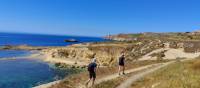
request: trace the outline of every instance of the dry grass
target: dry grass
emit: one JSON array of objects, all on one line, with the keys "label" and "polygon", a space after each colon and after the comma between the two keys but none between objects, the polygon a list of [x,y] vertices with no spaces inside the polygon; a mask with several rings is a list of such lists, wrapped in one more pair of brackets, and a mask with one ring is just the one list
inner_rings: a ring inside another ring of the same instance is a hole
[{"label": "dry grass", "polygon": [[93,88],[114,88],[118,86],[124,79],[124,77],[120,77],[112,80],[106,81],[94,86]]},{"label": "dry grass", "polygon": [[131,76],[135,74],[137,74],[145,70],[146,70],[148,69],[145,69],[138,71],[127,74],[119,77],[118,78],[106,81],[103,82],[94,86],[93,88],[116,88],[118,86],[127,79]]},{"label": "dry grass", "polygon": [[200,70],[200,60],[196,60],[196,61],[190,63],[192,63],[191,67],[196,70]]},{"label": "dry grass", "polygon": [[171,65],[149,75],[142,79],[141,79],[135,83],[133,83],[131,88],[200,88],[200,60],[197,59],[195,60],[184,62],[177,62]]},{"label": "dry grass", "polygon": [[[72,75],[69,77],[65,78],[62,82],[51,87],[49,88],[75,88],[73,87],[77,86],[81,84],[83,84],[87,81],[85,80],[88,80],[88,72],[86,71],[79,74],[73,75]],[[106,67],[98,68],[97,71],[97,79],[101,78],[102,77],[106,77],[104,76],[110,75],[114,73],[117,73],[118,69],[118,67],[116,66],[114,67]],[[127,64],[126,69],[130,69],[139,67],[151,64],[163,62],[164,61],[138,61],[140,62],[135,62],[129,63]],[[117,83],[117,81],[119,82],[119,80],[117,80],[115,81],[111,81],[105,82],[110,84],[114,83]],[[101,87],[101,85],[96,88],[113,88],[111,87]],[[107,86],[109,86],[108,84]],[[114,86],[113,84],[112,86]]]}]

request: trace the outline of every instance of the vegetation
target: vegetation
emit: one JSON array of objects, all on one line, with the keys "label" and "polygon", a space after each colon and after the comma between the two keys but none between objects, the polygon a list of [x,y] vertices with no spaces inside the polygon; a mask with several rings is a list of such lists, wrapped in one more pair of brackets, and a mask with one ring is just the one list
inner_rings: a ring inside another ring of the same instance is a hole
[{"label": "vegetation", "polygon": [[[140,71],[139,71],[124,75],[125,76],[118,77],[118,78],[106,81],[103,82],[99,84],[94,86],[94,88],[115,88],[119,85],[124,81],[130,77],[132,75],[136,74],[145,70],[147,69],[145,69]],[[143,65],[144,67],[144,64],[148,64],[152,62],[153,61],[145,61],[142,63],[138,63],[139,64],[142,66],[143,63]],[[165,62],[167,61],[164,60],[162,61],[154,61],[158,63]]]},{"label": "vegetation", "polygon": [[158,62],[159,61],[163,60],[163,57],[165,57],[165,52],[168,50],[166,50],[156,53],[151,54],[150,56],[155,57],[157,57]]},{"label": "vegetation", "polygon": [[132,88],[199,88],[200,86],[200,60],[198,59],[195,60],[183,62],[177,62],[171,65],[153,73],[140,80],[135,83],[132,84]]},{"label": "vegetation", "polygon": [[140,34],[128,34],[129,37],[142,37],[144,35]]},{"label": "vegetation", "polygon": [[[61,83],[54,85],[51,87],[49,88],[75,88],[75,86],[81,85],[85,83],[86,81],[87,79],[88,81],[88,73],[86,70],[84,71],[79,74],[72,75],[65,78]],[[115,66],[111,67],[106,67],[98,68],[97,71],[97,79],[104,77],[108,75],[110,75],[118,72],[118,66]],[[167,61],[140,61],[136,62],[129,63],[126,65],[126,69],[136,68],[138,67],[147,65],[156,63],[165,62]],[[116,79],[118,80],[113,80],[112,82],[112,80],[108,82],[103,82],[107,84],[103,84],[103,85],[101,84],[97,85],[96,88],[113,88],[114,86],[115,85],[115,86],[119,84],[118,83],[125,79],[125,76],[121,78]],[[112,84],[113,82],[114,84]],[[102,87],[103,86],[105,87]]]},{"label": "vegetation", "polygon": [[[144,78],[143,78],[132,84],[131,88],[199,88],[200,84],[199,85],[200,79],[200,62],[200,58],[194,60],[182,62],[178,61],[177,62],[173,64],[163,68],[153,73],[148,75]],[[121,82],[125,80],[132,75],[138,73],[138,72],[134,73],[125,75],[127,76],[120,77],[116,79],[111,80],[103,82],[95,86],[94,88],[114,88],[118,86]]]},{"label": "vegetation", "polygon": [[[130,76],[138,73],[141,72],[141,71],[133,72],[133,73],[130,73],[125,75],[117,78],[116,79],[108,80],[108,81],[104,81],[104,82],[102,82],[102,83],[95,85],[94,88],[115,88],[120,85],[122,82],[129,78]],[[145,70],[145,69],[144,69]],[[143,70],[142,71],[143,71]]]},{"label": "vegetation", "polygon": [[106,81],[105,81],[99,84],[94,86],[94,88],[115,88],[124,80],[126,80],[124,79],[128,77],[120,77],[112,80]]}]

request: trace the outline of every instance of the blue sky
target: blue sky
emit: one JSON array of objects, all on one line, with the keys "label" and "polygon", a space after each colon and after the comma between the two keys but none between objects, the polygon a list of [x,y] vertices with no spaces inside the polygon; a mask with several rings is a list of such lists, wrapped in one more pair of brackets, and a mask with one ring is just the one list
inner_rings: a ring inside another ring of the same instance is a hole
[{"label": "blue sky", "polygon": [[98,36],[102,36],[110,34],[125,33],[150,32],[178,32],[192,31],[200,29],[200,0],[0,0],[0,32],[10,32],[33,33],[47,34],[70,35]]}]

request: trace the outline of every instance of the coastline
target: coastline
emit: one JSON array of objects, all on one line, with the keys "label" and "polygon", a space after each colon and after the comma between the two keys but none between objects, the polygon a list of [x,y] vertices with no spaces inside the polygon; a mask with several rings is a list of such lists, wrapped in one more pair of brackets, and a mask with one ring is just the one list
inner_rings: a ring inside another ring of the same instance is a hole
[{"label": "coastline", "polygon": [[43,84],[33,87],[31,88],[48,88],[52,86],[61,82],[63,80],[58,80],[56,81],[55,81]]},{"label": "coastline", "polygon": [[[45,62],[50,63],[56,64],[57,63],[63,63],[67,65],[76,66],[84,66],[88,63],[81,62],[78,62],[78,64],[74,64],[75,62],[76,61],[69,60],[65,60],[57,58],[51,58],[49,54],[47,54],[42,51],[39,52],[39,53],[28,56],[27,58],[33,59],[37,58],[35,59],[39,59]],[[64,80],[62,79],[58,80],[56,80],[51,82],[45,83],[37,86],[31,87],[34,88],[48,88],[61,82],[62,81]]]},{"label": "coastline", "polygon": [[[69,60],[66,59],[54,58],[53,59],[49,53],[49,50],[59,48],[63,48],[67,46],[52,46],[54,47],[50,46],[52,47],[44,46],[30,46],[24,45],[20,45],[18,46],[4,46],[0,48],[0,50],[26,50],[32,52],[33,52],[33,53],[27,56],[14,57],[4,58],[3,57],[3,61],[4,59],[6,60],[10,60],[8,59],[13,60],[19,58],[35,59],[39,59],[45,62],[52,63],[62,63],[70,65],[74,65],[75,63],[79,63],[75,65],[80,66],[86,65],[86,63],[82,62],[73,61],[72,59],[67,59]],[[48,53],[45,52],[48,51]]]},{"label": "coastline", "polygon": [[[44,47],[36,47],[30,46],[22,47],[17,46],[9,49],[5,49],[8,50],[26,50],[33,53],[29,54],[31,55],[23,56],[15,57],[1,58],[0,62],[2,60],[9,60],[24,59],[37,59],[47,63],[51,63],[55,64],[58,63],[62,63],[67,65],[76,66],[83,66],[87,64],[83,62],[78,62],[68,59],[53,58],[52,59],[50,54],[45,52],[45,50],[48,50],[53,48],[51,47],[48,48]],[[47,88],[60,82],[61,81],[63,80],[61,79],[59,80],[57,80],[43,84],[33,87],[34,88]],[[58,47],[61,48],[63,47]],[[74,63],[76,62],[77,64]]]},{"label": "coastline", "polygon": [[[31,59],[36,60],[37,59],[42,61],[46,63],[50,63],[48,64],[52,63],[54,64],[57,63],[64,63],[70,65],[74,65],[74,62],[66,60],[60,60],[52,59],[48,58],[50,59],[47,58],[48,56],[49,55],[45,55],[42,51],[38,51],[36,52],[35,52],[32,54],[25,56],[16,57],[8,58],[2,58],[0,61],[3,60],[10,60],[25,59]],[[32,87],[34,88],[47,88],[60,82],[61,81],[63,80],[61,78],[60,80],[56,80],[46,83],[35,86]]]},{"label": "coastline", "polygon": [[[1,58],[0,61],[4,61],[2,62],[7,61],[5,62],[9,61],[9,62],[21,60],[21,59],[24,60],[25,59],[31,62],[32,64],[32,60],[34,63],[38,63],[36,62],[38,61],[34,62],[33,60],[38,60],[41,61],[47,64],[48,66],[48,63],[46,62],[44,62],[43,58],[44,59],[45,58],[44,54],[43,54],[39,51],[34,51],[36,50],[32,51],[26,51],[28,52],[32,52],[24,56],[19,56],[9,57]],[[40,81],[42,81],[41,79]]]},{"label": "coastline", "polygon": [[[27,43],[25,39],[23,43],[23,41],[18,44],[18,43],[16,45],[9,42],[3,43],[0,47],[0,51],[4,51],[3,52],[8,50],[8,52],[12,51],[13,49],[14,53],[16,51],[21,51],[33,52],[33,53],[25,55],[26,56],[21,55],[23,56],[17,55],[17,56],[1,58],[0,60],[12,60],[23,59],[38,60],[50,64],[50,65],[55,64],[56,68],[57,67],[56,65],[57,63],[61,63],[61,65],[65,64],[71,68],[71,67],[74,68],[75,66],[75,70],[78,69],[82,69],[82,67],[86,66],[87,62],[91,60],[86,60],[82,59],[83,60],[77,60],[77,59],[72,57],[68,58],[62,58],[58,57],[56,58],[52,58],[52,51],[48,51],[48,50],[57,49],[55,50],[60,49],[67,48],[67,47],[72,45],[70,44],[76,45],[72,43],[66,43],[63,41],[62,40],[67,39],[69,38],[67,37],[65,38],[63,38],[61,41],[57,40],[49,41],[44,41],[42,40],[44,39],[39,39],[41,43],[41,44],[37,45],[38,44],[38,40],[27,40],[31,42],[31,44]],[[94,43],[102,41],[104,41],[104,39],[88,37],[82,37],[84,38],[83,41],[81,36],[80,39],[80,43],[75,43],[78,44],[84,45],[89,42],[94,42]],[[13,42],[19,42],[14,40],[22,40],[20,39],[15,39],[15,37],[10,37],[10,41],[11,39],[12,41]],[[42,38],[45,38],[47,40],[49,39],[45,36],[42,36]],[[45,52],[47,49],[48,53]],[[30,38],[32,39],[32,34]],[[51,83],[54,83],[54,80],[53,82],[49,82]],[[43,42],[46,44],[42,44]],[[55,82],[59,82],[57,81],[55,81]],[[56,36],[52,37],[53,38]],[[58,42],[58,47],[57,45]],[[60,67],[63,68],[65,67]],[[59,36],[58,38],[60,38]],[[46,85],[45,83],[44,85]],[[25,37],[26,39],[26,36]],[[37,44],[34,44],[35,43]],[[48,44],[49,43],[51,44]],[[42,46],[43,45],[45,46]],[[60,45],[62,46],[59,46]],[[59,69],[59,66],[58,67]]]}]

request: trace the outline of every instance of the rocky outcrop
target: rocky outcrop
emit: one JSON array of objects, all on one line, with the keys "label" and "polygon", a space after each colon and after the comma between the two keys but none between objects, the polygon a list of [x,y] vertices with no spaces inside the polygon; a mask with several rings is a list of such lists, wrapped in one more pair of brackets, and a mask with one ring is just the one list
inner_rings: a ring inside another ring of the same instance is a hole
[{"label": "rocky outcrop", "polygon": [[117,61],[121,53],[124,52],[126,56],[126,61],[130,62],[136,60],[140,57],[156,49],[164,47],[159,42],[155,41],[150,41],[152,42],[147,41],[145,42],[129,43],[125,42],[121,42],[99,43],[78,44],[72,45],[67,47],[57,48],[48,49],[44,51],[48,55],[50,59],[58,59],[74,61],[74,65],[75,64],[82,62],[89,63],[91,60],[93,55],[95,54],[95,58],[97,58],[98,63],[102,66],[107,66],[116,65],[117,63]]},{"label": "rocky outcrop", "polygon": [[60,48],[50,49],[43,52],[49,53],[47,54],[50,55],[50,58],[69,59],[68,60],[74,61],[78,63],[79,62],[88,62],[88,64],[91,60],[93,55],[95,54],[95,58],[97,58],[98,63],[101,65],[105,65],[107,66],[115,63],[117,58],[119,57],[121,52],[128,46],[126,45],[117,45],[113,44],[107,45],[102,44],[92,45],[86,45],[78,44],[80,45],[76,45]]},{"label": "rocky outcrop", "polygon": [[200,41],[188,41],[184,43],[184,51],[187,52],[192,52],[190,53],[196,52],[194,53],[199,52],[200,52]]}]

